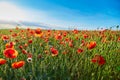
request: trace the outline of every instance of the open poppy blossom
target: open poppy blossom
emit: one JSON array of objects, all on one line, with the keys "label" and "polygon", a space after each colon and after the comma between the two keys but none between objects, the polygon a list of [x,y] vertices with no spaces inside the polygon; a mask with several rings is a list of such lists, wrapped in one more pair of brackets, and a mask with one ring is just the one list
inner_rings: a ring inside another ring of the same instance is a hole
[{"label": "open poppy blossom", "polygon": [[16,62],[12,63],[12,67],[13,69],[17,69],[23,67],[25,65],[25,61],[18,61],[20,62]]},{"label": "open poppy blossom", "polygon": [[52,51],[52,56],[57,56],[58,54],[58,50],[52,47],[53,48],[50,48],[51,53]]},{"label": "open poppy blossom", "polygon": [[92,48],[96,47],[96,42],[94,41],[92,41],[87,45],[88,49],[94,49]]},{"label": "open poppy blossom", "polygon": [[35,35],[36,37],[40,37],[44,34],[43,33],[40,28],[39,28],[35,30]]},{"label": "open poppy blossom", "polygon": [[103,57],[100,55],[95,55],[92,59],[91,61],[94,63],[98,63],[100,65],[104,65],[106,61],[105,61],[104,57]]},{"label": "open poppy blossom", "polygon": [[9,36],[5,35],[3,35],[2,38],[3,41],[8,41],[9,40]]},{"label": "open poppy blossom", "polygon": [[16,58],[18,54],[19,53],[15,50],[16,49],[8,48],[3,51],[5,52],[3,52],[5,57],[10,58]]},{"label": "open poppy blossom", "polygon": [[0,58],[0,65],[2,65],[6,63],[7,61],[4,59]]}]

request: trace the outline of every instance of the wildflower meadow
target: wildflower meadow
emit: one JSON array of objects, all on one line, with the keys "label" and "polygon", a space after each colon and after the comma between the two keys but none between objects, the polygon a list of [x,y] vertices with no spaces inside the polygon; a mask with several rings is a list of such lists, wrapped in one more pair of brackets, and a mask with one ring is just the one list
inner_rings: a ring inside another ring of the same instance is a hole
[{"label": "wildflower meadow", "polygon": [[31,29],[29,28],[25,29],[21,29],[17,26],[16,29],[6,29],[0,30],[0,79],[3,80],[120,80],[120,32],[118,29],[114,30],[109,29],[93,30],[94,31],[86,30],[76,30],[78,29],[70,30],[43,30],[39,28],[35,29]]}]

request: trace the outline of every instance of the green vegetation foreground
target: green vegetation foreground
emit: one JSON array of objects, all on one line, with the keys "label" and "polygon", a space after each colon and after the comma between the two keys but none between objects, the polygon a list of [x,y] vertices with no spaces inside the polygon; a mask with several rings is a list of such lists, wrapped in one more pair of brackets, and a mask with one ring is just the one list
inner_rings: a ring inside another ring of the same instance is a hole
[{"label": "green vegetation foreground", "polygon": [[33,30],[29,28],[28,28],[24,30],[17,27],[15,30],[0,30],[0,79],[5,80],[120,80],[120,31],[105,30],[95,31],[86,31],[88,30],[83,31],[79,31],[75,29],[72,31],[68,31],[42,30],[38,28],[38,29]]}]

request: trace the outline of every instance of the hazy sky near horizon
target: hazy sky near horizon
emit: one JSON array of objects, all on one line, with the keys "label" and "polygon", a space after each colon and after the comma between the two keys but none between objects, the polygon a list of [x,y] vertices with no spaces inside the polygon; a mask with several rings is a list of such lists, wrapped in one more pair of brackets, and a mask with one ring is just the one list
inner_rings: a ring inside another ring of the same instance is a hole
[{"label": "hazy sky near horizon", "polygon": [[110,27],[116,25],[120,25],[120,0],[0,0],[0,20],[15,21],[24,21],[39,22],[43,23],[48,24],[59,26],[63,28],[74,27],[80,29],[95,29],[98,27]]}]

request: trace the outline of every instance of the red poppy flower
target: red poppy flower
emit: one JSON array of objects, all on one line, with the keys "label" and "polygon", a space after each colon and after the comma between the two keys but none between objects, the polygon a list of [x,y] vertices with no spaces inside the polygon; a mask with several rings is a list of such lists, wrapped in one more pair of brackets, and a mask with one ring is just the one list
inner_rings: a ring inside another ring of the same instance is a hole
[{"label": "red poppy flower", "polygon": [[5,46],[7,48],[14,48],[14,46],[9,44],[8,42]]},{"label": "red poppy flower", "polygon": [[84,38],[88,38],[88,35],[86,34],[83,35]]},{"label": "red poppy flower", "polygon": [[27,51],[23,49],[22,52],[23,54],[27,54]]},{"label": "red poppy flower", "polygon": [[44,41],[47,42],[49,41],[49,38],[45,38]]},{"label": "red poppy flower", "polygon": [[80,46],[85,46],[87,43],[83,40],[81,40],[81,42]]},{"label": "red poppy flower", "polygon": [[30,30],[29,33],[32,35],[34,35],[35,31],[34,30]]},{"label": "red poppy flower", "polygon": [[83,52],[83,49],[79,49],[81,48],[77,49],[77,52],[78,54]]},{"label": "red poppy flower", "polygon": [[2,65],[6,63],[7,61],[4,59],[0,58],[0,65]]},{"label": "red poppy flower", "polygon": [[118,37],[117,41],[120,41],[120,37]]},{"label": "red poppy flower", "polygon": [[30,31],[32,29],[28,28],[27,27],[27,31]]},{"label": "red poppy flower", "polygon": [[55,36],[56,41],[57,40],[61,40],[62,38],[62,36],[63,35],[59,34]]},{"label": "red poppy flower", "polygon": [[19,31],[23,33],[25,31],[23,30]]},{"label": "red poppy flower", "polygon": [[33,56],[33,54],[31,53],[27,53],[27,57],[29,58],[32,58]]},{"label": "red poppy flower", "polygon": [[5,35],[2,36],[2,40],[6,41],[4,40],[9,40],[9,36]]},{"label": "red poppy flower", "polygon": [[92,59],[91,61],[94,63],[98,63],[100,65],[104,65],[106,61],[105,61],[104,57],[103,57],[100,55],[95,55]]},{"label": "red poppy flower", "polygon": [[9,32],[13,32],[13,30],[9,30]]},{"label": "red poppy flower", "polygon": [[21,49],[23,49],[23,46],[21,45],[18,47]]},{"label": "red poppy flower", "polygon": [[72,47],[73,47],[73,43],[71,42],[69,42],[69,46]]},{"label": "red poppy flower", "polygon": [[17,37],[19,35],[17,33],[13,33],[12,36],[13,37]]},{"label": "red poppy flower", "polygon": [[96,42],[94,41],[92,41],[87,45],[88,49],[94,49],[92,48],[96,47]]},{"label": "red poppy flower", "polygon": [[50,36],[51,34],[51,32],[47,32],[47,36]]},{"label": "red poppy flower", "polygon": [[65,41],[68,42],[69,40],[69,38],[66,38]]},{"label": "red poppy flower", "polygon": [[85,41],[83,40],[80,41],[83,43],[85,43]]},{"label": "red poppy flower", "polygon": [[19,40],[15,40],[15,42],[19,42]]},{"label": "red poppy flower", "polygon": [[51,32],[50,28],[48,31],[47,29],[47,32]]},{"label": "red poppy flower", "polygon": [[78,34],[79,31],[76,29],[74,29],[73,32],[74,34]]},{"label": "red poppy flower", "polygon": [[65,42],[64,41],[60,41],[59,45],[60,44],[65,45]]},{"label": "red poppy flower", "polygon": [[8,48],[4,50],[4,56],[8,58],[16,58],[18,54],[18,53],[15,49],[9,48]]},{"label": "red poppy flower", "polygon": [[4,46],[7,48],[14,48],[15,42],[11,42],[9,43],[8,43]]},{"label": "red poppy flower", "polygon": [[13,69],[17,69],[23,67],[25,65],[25,61],[18,61],[20,62],[16,62],[12,63],[12,67]]},{"label": "red poppy flower", "polygon": [[51,53],[52,51],[52,56],[57,56],[58,54],[58,50],[52,47],[53,48],[50,48]]},{"label": "red poppy flower", "polygon": [[28,43],[31,44],[32,42],[32,40],[28,40]]},{"label": "red poppy flower", "polygon": [[67,32],[64,32],[63,35],[65,38],[67,34]]},{"label": "red poppy flower", "polygon": [[36,37],[40,37],[44,34],[43,33],[40,28],[39,28],[35,30],[35,35]]}]

